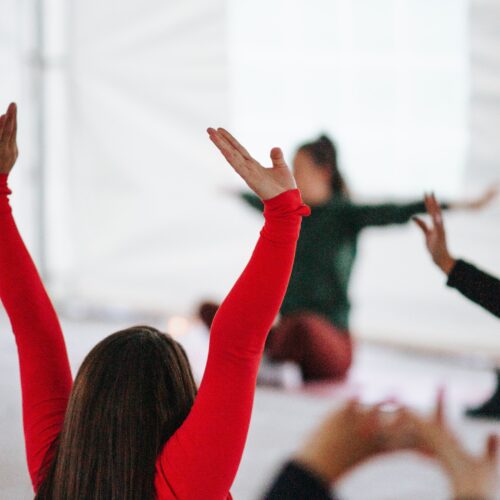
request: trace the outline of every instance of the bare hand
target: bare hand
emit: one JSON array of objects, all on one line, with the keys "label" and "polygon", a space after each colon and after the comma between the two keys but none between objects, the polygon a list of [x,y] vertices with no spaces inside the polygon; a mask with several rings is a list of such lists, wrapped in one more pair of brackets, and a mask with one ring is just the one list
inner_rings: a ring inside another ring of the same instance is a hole
[{"label": "bare hand", "polygon": [[488,437],[484,452],[479,456],[475,456],[469,453],[454,436],[445,424],[442,394],[438,399],[435,412],[429,418],[424,418],[408,413],[407,417],[412,424],[416,439],[416,448],[423,452],[436,458],[449,476],[454,492],[454,496],[458,498],[470,498],[493,499],[497,488],[498,438],[492,434]]},{"label": "bare hand", "polygon": [[295,180],[284,160],[282,151],[278,148],[272,148],[270,155],[272,163],[272,168],[265,168],[252,158],[246,149],[228,132],[220,127],[216,130],[209,127],[208,132],[210,138],[233,168],[244,180],[251,189],[263,200],[268,200],[286,191],[296,188]]},{"label": "bare hand", "polygon": [[334,482],[357,465],[369,458],[377,454],[405,447],[395,443],[396,439],[389,443],[388,420],[386,413],[382,411],[382,404],[369,407],[363,406],[355,402],[350,402],[339,410],[331,413],[313,433],[296,455],[294,459],[329,483]]},{"label": "bare hand", "polygon": [[456,204],[455,206],[458,208],[462,208],[470,210],[477,210],[482,209],[489,205],[498,195],[500,191],[500,185],[493,185],[488,188],[481,196],[475,199],[468,201]]},{"label": "bare hand", "polygon": [[6,113],[0,116],[0,174],[9,174],[13,167],[18,157],[17,138],[17,108],[15,104],[11,103],[8,108]]},{"label": "bare hand", "polygon": [[447,247],[446,236],[441,209],[434,195],[425,195],[425,203],[428,213],[431,217],[432,223],[430,227],[421,219],[415,216],[413,219],[418,226],[422,229],[425,237],[427,247],[435,264],[443,270],[446,275],[450,273],[455,264],[455,260],[450,255]]}]

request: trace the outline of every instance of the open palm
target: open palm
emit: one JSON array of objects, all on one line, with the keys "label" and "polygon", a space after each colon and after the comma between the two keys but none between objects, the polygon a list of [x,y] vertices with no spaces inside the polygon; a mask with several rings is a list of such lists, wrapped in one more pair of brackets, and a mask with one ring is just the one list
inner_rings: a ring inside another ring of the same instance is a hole
[{"label": "open palm", "polygon": [[270,199],[286,191],[296,188],[296,182],[284,159],[281,149],[277,148],[272,149],[270,155],[273,167],[269,168],[264,167],[251,156],[248,152],[229,132],[222,128],[214,129],[210,127],[207,131],[211,140],[221,152],[228,162],[254,192],[263,200]]}]

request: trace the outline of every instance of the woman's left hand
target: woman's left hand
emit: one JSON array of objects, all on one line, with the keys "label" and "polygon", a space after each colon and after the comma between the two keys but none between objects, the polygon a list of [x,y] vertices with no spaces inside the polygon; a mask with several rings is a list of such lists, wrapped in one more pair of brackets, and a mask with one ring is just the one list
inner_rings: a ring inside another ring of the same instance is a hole
[{"label": "woman's left hand", "polygon": [[450,208],[455,209],[478,210],[482,209],[486,207],[493,202],[500,192],[500,185],[496,184],[491,186],[480,196],[471,200],[464,201],[452,203],[450,204]]},{"label": "woman's left hand", "polygon": [[17,107],[15,103],[11,103],[8,108],[5,114],[0,116],[0,174],[9,174],[13,167],[18,157],[17,137]]}]

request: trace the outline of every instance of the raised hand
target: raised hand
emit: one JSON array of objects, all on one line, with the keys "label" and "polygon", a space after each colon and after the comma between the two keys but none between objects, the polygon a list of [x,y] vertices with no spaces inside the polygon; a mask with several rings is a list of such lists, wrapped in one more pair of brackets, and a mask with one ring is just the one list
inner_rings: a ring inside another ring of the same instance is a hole
[{"label": "raised hand", "polygon": [[447,247],[446,236],[441,209],[434,195],[425,195],[425,203],[427,211],[431,218],[432,225],[428,226],[421,218],[415,217],[413,219],[423,232],[425,237],[427,247],[436,265],[442,269],[445,274],[450,273],[455,264],[455,260],[450,254]]},{"label": "raised hand", "polygon": [[490,435],[487,439],[484,451],[478,456],[471,455],[461,444],[447,427],[444,419],[443,398],[441,393],[438,399],[435,411],[430,417],[424,418],[408,413],[407,418],[412,425],[415,436],[416,448],[428,455],[432,456],[437,459],[449,477],[454,493],[455,498],[475,498],[485,500],[493,499],[497,491],[498,438],[494,435]]},{"label": "raised hand", "polygon": [[498,195],[500,191],[500,187],[498,184],[490,186],[481,196],[472,200],[456,204],[456,208],[463,208],[471,210],[478,210],[484,208],[490,204]]},{"label": "raised hand", "polygon": [[295,180],[291,172],[285,162],[281,149],[277,148],[272,149],[270,155],[272,163],[272,168],[265,168],[252,157],[248,152],[229,132],[222,128],[214,129],[210,127],[207,131],[211,140],[221,152],[228,162],[254,192],[263,200],[268,200],[286,191],[296,188]]},{"label": "raised hand", "polygon": [[18,157],[17,138],[17,105],[11,102],[5,114],[0,116],[0,174],[9,174],[13,167]]}]

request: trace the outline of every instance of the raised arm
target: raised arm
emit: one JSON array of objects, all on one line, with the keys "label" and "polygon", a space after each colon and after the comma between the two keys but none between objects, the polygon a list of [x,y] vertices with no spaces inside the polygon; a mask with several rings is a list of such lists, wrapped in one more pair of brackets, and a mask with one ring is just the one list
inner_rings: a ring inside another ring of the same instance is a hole
[{"label": "raised arm", "polygon": [[424,233],[428,250],[435,264],[448,276],[447,285],[457,290],[470,300],[476,303],[496,316],[500,318],[500,280],[488,274],[463,260],[458,260],[451,256],[447,246],[446,235],[442,213],[434,195],[425,197],[427,211],[431,218],[432,224],[429,226],[421,219],[415,217],[415,221]]},{"label": "raised arm", "polygon": [[[181,428],[170,438],[160,457],[160,471],[177,498],[221,499],[226,497],[236,474],[244,448],[251,415],[258,367],[267,334],[277,314],[285,293],[292,267],[301,218],[310,212],[302,203],[293,178],[284,161],[280,150],[274,148],[271,153],[273,167],[269,169],[262,168],[235,139],[223,130],[209,129],[210,138],[234,168],[265,202],[265,223],[249,263],[221,306],[212,325],[208,358],[204,376],[192,410]],[[192,481],[186,482],[185,477],[192,477]]]},{"label": "raised arm", "polygon": [[11,323],[18,349],[21,377],[24,431],[29,472],[35,491],[42,478],[39,476],[46,454],[61,428],[72,383],[70,370],[63,337],[56,315],[31,258],[21,238],[14,221],[8,197],[11,193],[7,184],[7,177],[13,166],[17,157],[16,134],[16,106],[10,105],[6,115],[0,116],[0,297]]}]

